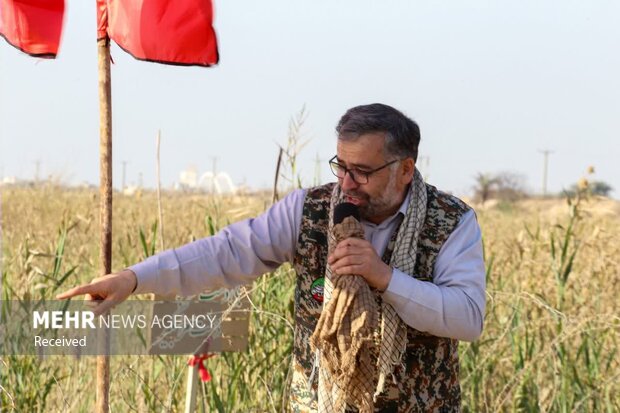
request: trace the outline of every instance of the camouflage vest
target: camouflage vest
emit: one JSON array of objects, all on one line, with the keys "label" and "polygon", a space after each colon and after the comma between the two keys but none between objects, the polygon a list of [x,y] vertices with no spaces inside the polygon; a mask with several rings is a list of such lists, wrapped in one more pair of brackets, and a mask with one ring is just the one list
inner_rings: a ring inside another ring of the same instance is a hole
[{"label": "camouflage vest", "polygon": [[[297,283],[295,293],[295,325],[290,406],[293,412],[316,412],[316,399],[317,382],[316,373],[311,387],[309,383],[314,359],[309,343],[322,309],[322,285],[327,257],[327,235],[329,207],[333,184],[308,189],[304,203],[303,215],[294,263],[297,274]],[[408,327],[408,345],[403,366],[395,367],[394,380],[388,379],[383,393],[379,396],[375,405],[375,412],[454,412],[460,410],[460,397],[458,351],[458,340],[438,337]],[[416,278],[432,282],[434,264],[441,247],[469,207],[457,198],[446,194],[427,184],[428,201],[426,219],[419,240],[415,274]],[[388,262],[395,235],[389,245],[383,260]]]}]

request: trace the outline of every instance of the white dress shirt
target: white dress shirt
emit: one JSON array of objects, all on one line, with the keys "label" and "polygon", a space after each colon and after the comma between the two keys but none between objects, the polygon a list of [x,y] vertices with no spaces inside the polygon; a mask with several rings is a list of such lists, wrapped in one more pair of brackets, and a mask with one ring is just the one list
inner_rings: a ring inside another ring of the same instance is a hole
[{"label": "white dress shirt", "polygon": [[[261,274],[272,271],[285,262],[293,260],[301,224],[305,190],[301,189],[291,193],[260,216],[231,224],[217,234],[153,256],[129,268],[136,273],[138,283],[135,293],[174,294],[184,296],[194,295],[203,291],[249,284]],[[463,215],[457,226],[443,245],[436,259],[432,282],[418,280],[394,268],[392,278],[383,296],[384,300],[392,305],[404,322],[413,328],[438,336],[470,341],[477,339],[481,333],[485,308],[485,268],[483,260],[481,234],[474,211],[470,210]],[[393,232],[401,221],[409,202],[409,194],[396,214],[377,225],[362,220],[366,238],[374,247],[378,255],[382,255]]]}]

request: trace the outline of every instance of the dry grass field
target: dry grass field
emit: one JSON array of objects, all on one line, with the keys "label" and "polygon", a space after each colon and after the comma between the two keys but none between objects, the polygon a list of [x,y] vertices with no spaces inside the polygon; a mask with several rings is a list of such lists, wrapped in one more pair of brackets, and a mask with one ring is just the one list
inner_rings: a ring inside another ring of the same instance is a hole
[{"label": "dry grass field", "polygon": [[[620,310],[620,205],[613,200],[586,198],[568,204],[566,200],[528,200],[515,203],[488,203],[476,210],[483,231],[488,283],[486,324],[482,338],[475,343],[461,343],[463,410],[469,412],[611,412],[620,411]],[[3,299],[17,300],[51,298],[60,291],[98,275],[98,200],[95,192],[43,186],[36,188],[2,188],[2,213]],[[197,411],[245,412],[282,411],[286,403],[286,386],[292,339],[291,320],[294,274],[287,265],[257,280],[251,292],[253,310],[250,328],[250,347],[248,352],[223,354],[207,361],[214,380],[201,387]],[[77,359],[66,357],[0,356],[1,411],[32,412],[92,412],[95,382],[95,358]],[[111,411],[174,412],[183,410],[187,357],[116,356],[111,358]],[[165,247],[169,248],[210,234],[227,224],[262,212],[268,203],[268,196],[217,198],[201,195],[170,193],[163,195]],[[130,196],[116,195],[114,204],[113,267],[118,270],[160,250],[154,225],[157,221],[157,202],[153,193]]]}]

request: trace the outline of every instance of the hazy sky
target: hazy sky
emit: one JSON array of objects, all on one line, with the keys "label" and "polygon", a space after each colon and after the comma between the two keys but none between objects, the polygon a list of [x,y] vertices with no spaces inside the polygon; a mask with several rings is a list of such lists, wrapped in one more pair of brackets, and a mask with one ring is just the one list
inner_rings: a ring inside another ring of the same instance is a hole
[{"label": "hazy sky", "polygon": [[[245,182],[252,187],[269,187],[273,179],[278,143],[285,144],[289,120],[305,104],[308,114],[303,133],[311,140],[298,157],[305,184],[313,183],[316,155],[323,159],[322,180],[332,180],[325,161],[335,154],[334,125],[348,107],[380,101],[399,108],[418,122],[422,131],[421,156],[429,157],[428,180],[442,189],[468,195],[477,172],[513,171],[524,175],[531,190],[540,191],[542,183],[543,148],[555,151],[549,158],[549,190],[558,191],[578,180],[590,164],[596,168],[595,178],[609,182],[620,195],[620,36],[619,1],[437,1],[215,0],[215,27],[219,38],[220,64],[214,68],[174,67],[136,61],[114,45],[112,52],[114,171],[115,186],[121,186],[121,161],[127,161],[127,183],[136,182],[141,171],[146,186],[155,184],[155,135],[162,129],[162,180],[166,187],[177,181],[179,172],[193,164],[202,172],[212,170],[212,157],[217,157],[218,170],[228,171],[235,183]],[[56,60],[39,60],[22,54],[0,40],[0,176],[34,177],[36,160],[40,160],[40,176],[59,175],[71,183],[98,182],[98,111],[95,0],[68,0],[61,50]]]}]

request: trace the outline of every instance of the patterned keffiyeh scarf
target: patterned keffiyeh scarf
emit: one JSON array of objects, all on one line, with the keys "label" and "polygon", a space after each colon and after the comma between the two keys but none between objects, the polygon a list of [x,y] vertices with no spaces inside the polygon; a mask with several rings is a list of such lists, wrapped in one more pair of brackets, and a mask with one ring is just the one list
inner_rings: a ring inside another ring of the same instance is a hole
[{"label": "patterned keffiyeh scarf", "polygon": [[[357,408],[362,413],[373,411],[375,398],[384,390],[385,381],[393,372],[395,366],[401,364],[407,344],[407,328],[392,306],[382,301],[380,313],[373,294],[363,278],[358,276],[333,276],[330,266],[326,264],[323,311],[310,342],[315,352],[315,364],[313,372],[318,368],[318,413],[343,412],[347,404]],[[416,168],[410,189],[411,193],[410,201],[405,217],[399,229],[389,265],[407,274],[413,274],[416,261],[418,239],[425,220],[427,200],[426,186],[420,173]],[[344,200],[338,184],[333,191],[330,204],[328,247],[330,254],[338,242],[338,226],[347,224],[349,217],[338,225],[334,234],[333,211],[335,206]],[[371,353],[378,354],[376,366],[371,361]],[[379,324],[378,341],[376,346],[373,336]]]}]

